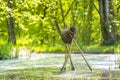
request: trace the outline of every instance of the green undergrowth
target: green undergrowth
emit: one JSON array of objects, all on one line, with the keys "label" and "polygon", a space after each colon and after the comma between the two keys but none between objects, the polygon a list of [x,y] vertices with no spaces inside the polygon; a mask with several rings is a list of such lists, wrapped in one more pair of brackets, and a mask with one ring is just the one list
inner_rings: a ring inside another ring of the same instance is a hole
[{"label": "green undergrowth", "polygon": [[[53,45],[55,46],[48,44],[46,44],[40,45],[40,43],[36,43],[35,41],[34,45],[32,41],[31,43],[31,41],[27,39],[26,40],[22,39],[24,40],[19,39],[18,41],[17,39],[17,46],[21,46],[19,47],[24,46],[22,47],[26,46],[29,47],[31,52],[44,53],[42,52],[56,53],[61,53],[65,52],[66,48],[65,50],[65,46],[64,43],[57,43]],[[110,46],[106,46],[98,44],[82,45],[84,44],[78,43],[79,47],[85,52],[90,53],[109,53],[120,52],[120,43],[117,43],[117,45]],[[78,52],[79,51],[75,44],[72,44],[72,50]]]},{"label": "green undergrowth", "polygon": [[48,46],[45,45],[41,46],[35,46],[31,47],[31,51],[34,52],[40,53],[43,52],[50,52],[48,53],[55,52],[53,53],[60,52],[64,52],[65,49],[64,46],[60,45],[56,46]]},{"label": "green undergrowth", "polygon": [[59,73],[58,68],[27,68],[29,69],[24,69],[10,70],[6,71],[1,74],[0,75],[0,80],[43,80],[50,79],[52,75],[60,74]]},{"label": "green undergrowth", "polygon": [[10,54],[9,54],[13,47],[12,44],[1,44],[0,47],[0,60],[6,59],[10,59]]},{"label": "green undergrowth", "polygon": [[[81,49],[82,50],[87,53],[97,53],[95,54],[99,53],[103,53],[101,54],[108,53],[117,53],[115,52],[119,53],[120,51],[120,45],[112,46],[103,46],[96,44],[94,45],[79,45],[79,46]],[[59,53],[63,52],[61,53],[65,52],[66,49],[65,49],[64,45],[52,46],[48,46],[42,45],[44,46],[35,46],[31,48],[31,51],[39,53],[43,52],[47,52],[52,53],[50,52],[54,53],[58,53],[59,51]],[[72,51],[77,52],[79,52],[78,48],[74,45],[72,47]]]},{"label": "green undergrowth", "polygon": [[[118,44],[110,46],[108,46],[97,44],[89,45],[85,45],[79,44],[80,49],[84,51],[86,53],[93,53],[98,54],[98,53],[102,54],[111,53],[120,53],[120,43],[118,43]],[[79,51],[77,47],[74,45],[72,46],[74,47],[72,47],[74,51]]]},{"label": "green undergrowth", "polygon": [[[24,48],[23,49],[28,51],[29,52],[44,53],[64,53],[66,49],[65,48],[64,44],[63,43],[59,44],[55,44],[54,46],[45,44],[43,45],[38,45],[40,44],[36,45],[35,45],[31,43],[30,45],[30,42],[26,42],[26,41],[22,43],[23,42],[19,41],[18,40],[17,45],[14,45],[6,43],[6,41],[2,40],[1,39],[0,48],[0,59],[10,59],[11,57],[11,55],[15,55],[10,53],[14,53],[10,51],[14,50],[13,49],[15,50],[16,48],[15,56],[12,56],[17,58],[18,56],[17,52],[19,52],[20,48]],[[116,44],[118,45],[110,46],[102,46],[98,44],[90,45],[88,45],[78,44],[81,49],[82,50],[86,53],[93,53],[98,54],[98,53],[102,54],[101,53],[103,54],[106,53],[104,54],[109,53],[119,53],[120,51],[120,43]],[[75,44],[73,44],[72,47],[72,51],[76,52],[80,52],[79,51]]]},{"label": "green undergrowth", "polygon": [[86,45],[81,48],[84,50],[84,52],[91,53],[114,53],[114,51],[115,47],[113,46],[102,46],[97,44],[95,45],[88,45],[90,46]]},{"label": "green undergrowth", "polygon": [[2,40],[1,39],[0,48],[0,60],[4,60],[14,58],[18,58],[19,46],[15,45],[11,44],[13,43],[8,43]]},{"label": "green undergrowth", "polygon": [[[70,71],[61,73],[59,70],[59,68],[53,68],[47,67],[49,68],[32,68],[24,69],[8,70],[1,73],[3,74],[0,74],[0,80],[89,80],[87,79],[92,80],[119,80],[120,78],[120,72],[109,71],[95,70],[91,72],[87,71],[82,73],[81,72],[80,70],[73,72]],[[68,75],[67,74],[71,74],[73,75]],[[66,75],[67,75],[68,76],[64,76]],[[81,76],[82,75],[84,76]]]}]

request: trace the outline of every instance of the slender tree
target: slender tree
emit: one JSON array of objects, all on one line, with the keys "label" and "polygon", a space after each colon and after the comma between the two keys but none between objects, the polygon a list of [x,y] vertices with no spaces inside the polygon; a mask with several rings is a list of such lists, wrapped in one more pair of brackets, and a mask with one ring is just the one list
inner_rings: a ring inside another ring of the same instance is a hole
[{"label": "slender tree", "polygon": [[[113,0],[109,0],[110,10],[110,15],[111,23],[110,23],[112,26],[111,32],[112,31],[116,42],[118,42],[120,39],[120,35],[118,31],[119,29],[117,25],[117,22],[115,21],[119,21],[118,18],[119,20],[117,13],[118,8],[116,8],[116,13],[114,7]],[[118,7],[119,7],[119,6],[118,5]]]},{"label": "slender tree", "polygon": [[[9,40],[7,41],[14,43],[12,44],[16,44],[16,39],[14,27],[15,27],[14,24],[14,19],[12,15],[12,12],[11,11],[7,11],[9,17],[7,19],[8,28]],[[11,0],[7,0],[7,3],[8,9],[11,9],[12,7],[11,1],[12,2]]]},{"label": "slender tree", "polygon": [[100,12],[99,10],[100,14],[100,18],[101,30],[103,38],[103,45],[113,45],[115,42],[113,34],[111,30],[112,26],[110,23],[111,23],[111,21],[109,17],[110,17],[110,11],[109,13],[110,9],[109,0],[98,0],[99,4],[99,8]]}]

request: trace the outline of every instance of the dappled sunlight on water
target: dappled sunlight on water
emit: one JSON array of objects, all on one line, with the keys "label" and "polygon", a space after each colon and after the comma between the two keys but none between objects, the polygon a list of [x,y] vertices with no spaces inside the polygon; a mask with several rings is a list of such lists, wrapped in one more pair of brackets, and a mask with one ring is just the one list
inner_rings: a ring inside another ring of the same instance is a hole
[{"label": "dappled sunlight on water", "polygon": [[60,73],[60,68],[62,67],[64,60],[64,54],[45,53],[39,54],[33,53],[32,52],[31,57],[22,58],[9,60],[1,60],[0,63],[0,79],[2,79],[4,75],[5,80],[6,79],[8,79],[13,76],[15,77],[16,75],[20,80],[29,79],[29,76],[33,76],[30,79],[34,79],[33,80],[45,77],[52,78],[56,78],[54,79],[61,78],[77,78],[79,80],[79,78],[92,78],[97,77],[97,79],[101,79],[101,77],[100,77],[104,71],[106,72],[111,70],[112,71],[119,70],[118,67],[118,65],[116,63],[116,56],[113,54],[85,54],[85,55],[87,58],[88,62],[93,69],[92,73],[87,66],[85,62],[81,56],[80,54],[72,54],[72,56],[73,62],[76,68],[76,70],[75,71],[71,71],[70,68],[70,64],[68,63],[67,67],[67,71],[63,73]]}]

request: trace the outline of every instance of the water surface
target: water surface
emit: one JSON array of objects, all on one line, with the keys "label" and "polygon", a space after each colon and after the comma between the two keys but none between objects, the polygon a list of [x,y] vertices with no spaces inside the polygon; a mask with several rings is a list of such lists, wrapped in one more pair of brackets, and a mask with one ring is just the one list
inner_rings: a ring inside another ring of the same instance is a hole
[{"label": "water surface", "polygon": [[[64,54],[51,53],[47,53],[41,54],[32,53],[31,57],[20,57],[19,59],[5,60],[1,60],[0,63],[0,79],[3,80],[8,80],[6,79],[15,80],[37,80],[35,79],[42,80],[40,79],[48,80],[52,80],[56,79],[61,80],[68,79],[77,79],[79,80],[85,78],[90,78],[91,80],[102,79],[101,76],[103,76],[103,72],[109,72],[117,71],[118,73],[116,74],[119,74],[119,70],[117,62],[118,60],[119,55],[111,54],[85,54],[86,59],[87,57],[88,62],[92,68],[93,70],[92,72],[90,71],[85,62],[80,54],[72,54],[72,59],[76,69],[75,71],[71,71],[70,69],[70,65],[68,62],[67,67],[67,71],[63,73],[60,72],[60,68],[62,67],[64,60]],[[107,76],[104,77],[108,77],[108,74],[109,73],[105,73],[107,74]]]}]

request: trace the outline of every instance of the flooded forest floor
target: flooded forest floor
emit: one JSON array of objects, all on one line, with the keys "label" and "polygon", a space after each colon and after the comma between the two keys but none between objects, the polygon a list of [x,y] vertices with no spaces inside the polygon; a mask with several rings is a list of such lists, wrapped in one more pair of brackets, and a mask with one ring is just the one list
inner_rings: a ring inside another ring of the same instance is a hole
[{"label": "flooded forest floor", "polygon": [[66,72],[60,72],[60,70],[63,64],[64,60],[64,54],[49,53],[39,54],[33,53],[32,52],[31,57],[22,57],[18,59],[6,60],[1,60],[0,63],[0,80],[120,80],[120,72],[118,64],[118,59],[119,55],[113,54],[85,54],[86,58],[87,58],[88,62],[92,68],[93,70],[94,71],[90,71],[85,62],[80,54],[72,54],[72,59],[76,69],[75,71],[71,71],[70,64],[70,63],[67,64],[67,68]]}]

